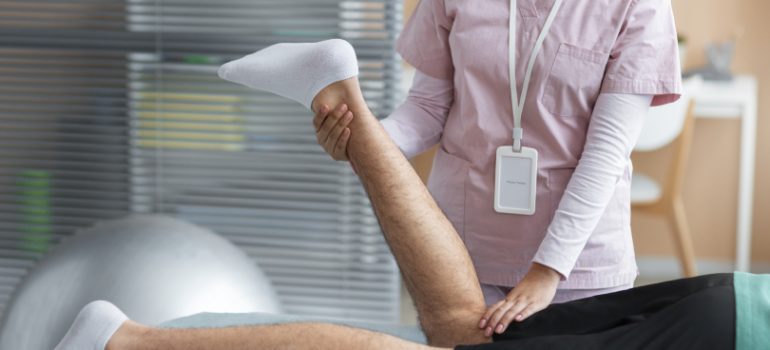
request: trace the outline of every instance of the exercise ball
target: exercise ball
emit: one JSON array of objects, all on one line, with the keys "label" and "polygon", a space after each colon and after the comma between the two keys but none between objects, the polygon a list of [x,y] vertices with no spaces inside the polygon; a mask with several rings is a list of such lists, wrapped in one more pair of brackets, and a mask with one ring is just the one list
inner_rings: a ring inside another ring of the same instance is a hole
[{"label": "exercise ball", "polygon": [[102,222],[71,237],[55,248],[35,266],[17,290],[3,320],[0,333],[0,350],[51,350],[63,336],[82,307],[93,300],[106,300],[118,306],[133,320],[150,325],[201,312],[233,313],[238,312],[257,312],[280,313],[280,305],[270,282],[251,259],[231,243],[208,230],[178,219],[160,216],[134,216],[123,219]]}]

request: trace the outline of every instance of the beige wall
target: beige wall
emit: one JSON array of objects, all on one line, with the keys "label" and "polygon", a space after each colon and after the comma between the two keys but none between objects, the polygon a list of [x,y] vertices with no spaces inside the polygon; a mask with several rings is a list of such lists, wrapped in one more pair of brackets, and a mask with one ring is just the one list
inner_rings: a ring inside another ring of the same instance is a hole
[{"label": "beige wall", "polygon": [[[672,0],[679,32],[688,38],[688,52],[687,67],[697,67],[704,63],[703,49],[706,42],[721,41],[737,35],[738,43],[734,66],[734,72],[756,75],[760,85],[760,103],[757,133],[758,137],[753,229],[753,261],[770,262],[770,167],[770,144],[766,136],[770,135],[770,89],[765,88],[770,84],[770,66],[766,63],[770,54],[770,42],[766,39],[770,31],[770,24],[762,15],[770,13],[770,2],[763,0]],[[734,258],[738,171],[738,160],[735,156],[739,154],[740,126],[738,121],[701,120],[697,121],[693,146],[684,193],[687,215],[694,234],[696,253],[699,258],[725,260]],[[658,242],[670,242],[668,228],[659,220],[635,214],[633,226],[638,255],[662,255],[672,252],[670,246]],[[661,164],[666,164],[670,152],[666,150],[654,154],[634,157],[636,168],[660,173]]]},{"label": "beige wall", "polygon": [[[757,163],[753,228],[753,261],[770,263],[770,137],[770,43],[770,21],[765,16],[770,13],[770,0],[672,0],[679,32],[689,39],[686,67],[696,67],[704,62],[703,48],[706,42],[724,40],[739,34],[734,70],[739,73],[753,74],[758,77],[760,85],[760,101],[758,126]],[[687,214],[694,234],[696,253],[700,259],[729,260],[734,259],[738,177],[738,161],[740,134],[740,125],[738,121],[701,120],[697,120],[693,147],[684,194]],[[636,213],[632,223],[639,256],[669,255],[673,252],[669,232],[665,222]],[[654,153],[634,156],[635,166],[653,174],[661,174],[670,157],[669,149]],[[415,159],[415,165],[423,177],[428,175],[432,154],[427,154]],[[416,4],[417,0],[406,0],[405,8],[407,17]]]}]

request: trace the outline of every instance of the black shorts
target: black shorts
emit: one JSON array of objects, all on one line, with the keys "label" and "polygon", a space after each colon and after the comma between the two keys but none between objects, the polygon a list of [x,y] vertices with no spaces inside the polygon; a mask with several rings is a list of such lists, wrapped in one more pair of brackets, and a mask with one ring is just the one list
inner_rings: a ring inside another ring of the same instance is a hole
[{"label": "black shorts", "polygon": [[513,322],[503,334],[495,335],[493,343],[470,346],[458,346],[463,350],[498,350],[575,349],[620,349],[624,350],[643,349],[735,349],[735,296],[733,286],[733,274],[718,274],[678,280],[657,284],[551,306],[520,323]]}]

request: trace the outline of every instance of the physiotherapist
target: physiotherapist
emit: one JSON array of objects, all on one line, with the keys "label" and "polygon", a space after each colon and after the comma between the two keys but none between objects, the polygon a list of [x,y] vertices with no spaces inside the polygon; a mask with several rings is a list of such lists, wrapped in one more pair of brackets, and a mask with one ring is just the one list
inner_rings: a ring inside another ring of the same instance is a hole
[{"label": "physiotherapist", "polygon": [[[676,30],[670,0],[422,0],[397,41],[397,52],[418,70],[407,100],[381,123],[408,159],[439,143],[427,187],[461,236],[471,256],[489,308],[478,324],[489,334],[503,332],[512,321],[520,321],[550,305],[631,288],[638,273],[630,227],[631,154],[649,108],[678,100],[682,89]],[[345,159],[346,136],[320,134],[318,139],[335,159]]]}]

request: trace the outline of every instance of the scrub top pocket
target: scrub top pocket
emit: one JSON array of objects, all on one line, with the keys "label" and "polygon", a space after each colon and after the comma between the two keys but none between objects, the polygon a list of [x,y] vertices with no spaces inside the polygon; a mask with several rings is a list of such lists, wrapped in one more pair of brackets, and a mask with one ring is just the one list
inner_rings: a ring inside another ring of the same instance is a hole
[{"label": "scrub top pocket", "polygon": [[542,103],[550,114],[560,117],[578,117],[589,118],[594,106],[600,92],[607,62],[609,58],[609,54],[578,47],[564,42],[560,47],[547,79],[542,99]]}]

